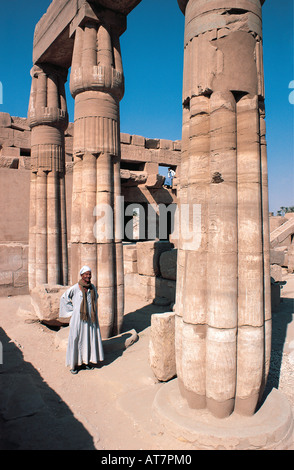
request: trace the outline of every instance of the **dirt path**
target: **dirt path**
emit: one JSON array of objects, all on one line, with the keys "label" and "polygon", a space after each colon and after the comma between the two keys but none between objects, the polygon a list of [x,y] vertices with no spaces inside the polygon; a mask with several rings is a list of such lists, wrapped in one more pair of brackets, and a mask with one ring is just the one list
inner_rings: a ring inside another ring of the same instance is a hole
[{"label": "dirt path", "polygon": [[[65,350],[56,331],[31,320],[26,312],[30,309],[30,296],[0,298],[0,340],[3,346],[3,365],[0,365],[0,433],[0,449],[52,449],[144,450],[191,450],[191,446],[187,443],[176,440],[161,430],[152,412],[152,404],[157,391],[164,385],[157,382],[149,366],[148,350],[151,314],[165,311],[164,307],[146,305],[137,298],[127,299],[124,331],[135,329],[140,339],[126,350],[115,348],[107,351],[105,363],[102,368],[97,368],[91,371],[83,370],[73,376],[65,366]],[[270,386],[278,388],[286,394],[294,409],[294,324],[293,319],[294,275],[287,277],[287,283],[283,290],[284,300],[281,305],[281,311],[274,315],[273,323],[275,330],[272,361]]]}]

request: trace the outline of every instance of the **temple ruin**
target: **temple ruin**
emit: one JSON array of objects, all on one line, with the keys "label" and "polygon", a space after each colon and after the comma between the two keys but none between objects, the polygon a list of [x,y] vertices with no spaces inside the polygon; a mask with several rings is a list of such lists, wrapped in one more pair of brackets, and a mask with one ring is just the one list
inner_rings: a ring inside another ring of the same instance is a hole
[{"label": "temple ruin", "polygon": [[[160,380],[167,381],[176,376],[176,389],[163,388],[155,406],[161,419],[169,421],[171,410],[176,410],[181,399],[197,423],[204,412],[221,421],[237,415],[252,419],[252,426],[258,426],[256,412],[265,388],[269,370],[271,347],[271,315],[274,287],[280,280],[275,267],[285,266],[293,272],[293,218],[285,219],[282,224],[270,230],[268,191],[263,64],[262,0],[178,0],[185,22],[183,88],[183,140],[176,142],[120,133],[119,104],[124,94],[124,78],[119,39],[126,30],[126,17],[141,0],[54,0],[36,27],[33,52],[32,84],[27,119],[12,117],[4,112],[0,116],[1,156],[0,182],[16,181],[23,196],[22,203],[15,210],[14,221],[3,222],[3,270],[0,293],[30,293],[36,302],[38,290],[62,288],[76,282],[80,266],[86,264],[92,266],[93,280],[99,291],[99,320],[103,339],[121,334],[124,314],[124,298],[129,289],[139,285],[146,299],[167,303],[172,311],[154,318],[151,362],[154,370],[161,369]],[[68,123],[65,85],[68,79],[75,104],[75,123]],[[173,188],[165,188],[159,166],[172,167],[176,172]],[[136,240],[125,230],[137,206],[139,213],[139,231]],[[160,232],[160,207],[167,209],[169,223],[166,233]],[[292,420],[273,447],[287,445]],[[164,352],[156,340],[156,334],[159,330],[168,340]],[[173,234],[176,208],[179,226],[178,238]],[[196,231],[191,222],[196,211],[200,219]],[[279,395],[274,395],[273,406],[282,406]],[[148,221],[152,216],[155,221],[148,233]],[[17,228],[12,239],[10,230],[13,223]],[[265,424],[271,419],[265,407]],[[92,230],[102,216],[103,224]]]}]

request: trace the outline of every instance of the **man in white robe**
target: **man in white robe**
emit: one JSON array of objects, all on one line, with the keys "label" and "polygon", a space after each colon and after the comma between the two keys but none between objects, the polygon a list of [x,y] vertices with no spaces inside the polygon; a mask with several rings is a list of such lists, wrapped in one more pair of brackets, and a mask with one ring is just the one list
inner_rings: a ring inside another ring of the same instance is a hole
[{"label": "man in white robe", "polygon": [[97,364],[104,360],[104,355],[102,342],[98,319],[97,306],[97,300],[98,296],[96,288],[91,282],[91,270],[88,266],[84,266],[80,271],[81,279],[78,283],[69,288],[62,296],[60,300],[60,318],[70,318],[70,328],[66,358],[66,365],[70,367],[70,371],[75,375],[78,371],[78,367],[85,365],[88,369],[93,368],[92,364]]}]

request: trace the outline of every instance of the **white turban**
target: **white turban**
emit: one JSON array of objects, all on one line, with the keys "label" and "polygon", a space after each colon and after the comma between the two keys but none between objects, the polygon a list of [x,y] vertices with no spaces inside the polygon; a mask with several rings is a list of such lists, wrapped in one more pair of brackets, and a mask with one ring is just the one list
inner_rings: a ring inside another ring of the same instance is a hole
[{"label": "white turban", "polygon": [[80,271],[80,275],[85,274],[83,273],[90,271],[91,273],[91,268],[88,266],[83,266]]}]

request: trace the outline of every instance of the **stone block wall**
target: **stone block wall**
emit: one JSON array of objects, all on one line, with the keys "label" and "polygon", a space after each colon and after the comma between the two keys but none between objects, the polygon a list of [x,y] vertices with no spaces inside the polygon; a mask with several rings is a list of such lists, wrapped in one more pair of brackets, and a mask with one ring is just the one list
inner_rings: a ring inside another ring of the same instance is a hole
[{"label": "stone block wall", "polygon": [[[30,153],[31,149],[30,130],[26,118],[13,117],[6,113],[0,113],[0,208],[1,212],[0,225],[0,295],[16,295],[28,292],[28,276],[27,272],[28,256],[29,205],[30,181]],[[170,166],[178,170],[180,166],[181,142],[162,139],[152,139],[141,136],[121,133],[122,168],[121,173],[122,193],[127,203],[152,204],[177,204],[176,190],[177,182],[176,177],[173,191],[163,188],[158,173],[160,165]],[[136,244],[124,244],[124,266],[126,282],[126,292],[132,293],[139,292],[149,302],[160,297],[175,301],[176,268],[176,250],[170,249],[157,259],[158,273],[154,272],[149,273],[143,272],[138,261]],[[271,257],[272,273],[277,273],[276,267],[285,268],[290,272],[294,271],[294,260],[293,228],[294,214],[286,214],[285,217],[277,216],[270,216],[270,225],[272,236]],[[66,165],[67,169],[66,183],[67,191],[67,212],[70,250],[71,195],[72,187],[72,169],[73,123],[70,123],[65,134]],[[148,256],[143,264],[148,263]]]},{"label": "stone block wall", "polygon": [[[28,293],[28,252],[30,175],[31,132],[26,118],[14,117],[7,113],[0,113],[0,208],[1,212],[0,225],[0,296],[24,294]],[[122,133],[121,138],[122,164],[121,176],[122,186],[122,193],[127,203],[160,204],[167,204],[176,203],[176,192],[162,188],[163,181],[158,175],[160,165],[171,166],[177,170],[180,163],[181,143],[162,139],[152,139],[141,136]],[[69,254],[71,249],[70,238],[73,155],[73,136],[74,124],[70,122],[65,134],[66,170],[67,215],[69,247]],[[134,272],[137,261],[133,259],[125,259],[125,269],[130,275]]]},{"label": "stone block wall", "polygon": [[177,251],[171,243],[162,241],[148,241],[146,242],[140,242],[133,244],[124,244],[124,263],[125,285],[126,295],[137,296],[149,303],[154,303],[160,305],[170,305],[175,303],[176,291]]},{"label": "stone block wall", "polygon": [[270,245],[270,261],[271,265],[276,265],[287,269],[290,273],[294,271],[293,255],[294,249],[294,213],[287,213],[284,217],[280,216],[270,217],[271,226]]},{"label": "stone block wall", "polygon": [[27,270],[28,260],[28,238],[29,216],[29,182],[30,176],[29,171],[22,169],[10,169],[1,167],[0,170],[0,211],[1,215],[0,220],[0,295],[13,295],[23,294],[28,292],[28,274]]}]

